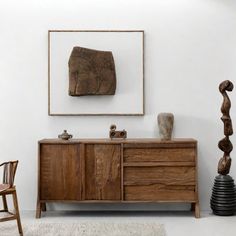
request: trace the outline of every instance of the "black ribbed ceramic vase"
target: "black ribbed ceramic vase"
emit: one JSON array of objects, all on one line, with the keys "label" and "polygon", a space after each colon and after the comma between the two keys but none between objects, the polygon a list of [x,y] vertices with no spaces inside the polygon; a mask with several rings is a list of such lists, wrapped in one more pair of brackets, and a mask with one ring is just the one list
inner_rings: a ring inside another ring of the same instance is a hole
[{"label": "black ribbed ceramic vase", "polygon": [[215,179],[212,194],[210,204],[211,204],[211,208],[214,214],[216,215],[225,216],[229,216],[234,215],[234,213],[236,209],[236,189],[233,178],[229,175],[219,175],[215,177]]}]

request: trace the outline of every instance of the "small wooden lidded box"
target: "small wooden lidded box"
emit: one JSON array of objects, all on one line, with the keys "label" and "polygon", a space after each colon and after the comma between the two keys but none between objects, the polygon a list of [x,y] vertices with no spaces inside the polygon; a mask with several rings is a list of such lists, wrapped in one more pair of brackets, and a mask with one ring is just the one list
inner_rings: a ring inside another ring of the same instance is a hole
[{"label": "small wooden lidded box", "polygon": [[58,139],[44,139],[39,142],[38,177],[38,194],[36,218],[41,217],[41,210],[46,211],[46,202],[69,202],[92,203],[127,203],[150,202],[184,202],[191,203],[191,210],[195,210],[195,217],[200,218],[198,194],[197,167],[197,141],[193,139],[174,139],[170,141],[162,141],[158,139],[125,139],[120,140],[102,139],[73,139],[66,141]]}]

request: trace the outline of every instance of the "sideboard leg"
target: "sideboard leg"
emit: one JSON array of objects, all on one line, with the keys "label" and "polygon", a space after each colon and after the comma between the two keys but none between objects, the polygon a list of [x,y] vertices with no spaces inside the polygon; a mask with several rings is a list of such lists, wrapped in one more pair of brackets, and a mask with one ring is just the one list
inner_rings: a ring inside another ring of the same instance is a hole
[{"label": "sideboard leg", "polygon": [[196,202],[195,205],[195,216],[196,218],[200,218],[200,211],[199,202]]},{"label": "sideboard leg", "polygon": [[195,203],[191,203],[191,206],[190,211],[195,211]]},{"label": "sideboard leg", "polygon": [[46,210],[46,203],[44,202],[42,203],[41,204],[41,210],[45,212]]},{"label": "sideboard leg", "polygon": [[36,211],[36,218],[41,218],[41,204],[38,200],[37,202]]}]

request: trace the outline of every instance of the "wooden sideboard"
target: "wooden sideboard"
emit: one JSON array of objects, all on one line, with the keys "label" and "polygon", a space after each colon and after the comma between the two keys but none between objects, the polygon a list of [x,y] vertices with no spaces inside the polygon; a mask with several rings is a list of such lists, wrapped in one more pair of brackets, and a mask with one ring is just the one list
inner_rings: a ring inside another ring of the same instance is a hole
[{"label": "wooden sideboard", "polygon": [[36,218],[40,218],[42,211],[46,211],[46,202],[53,202],[108,203],[168,202],[184,202],[191,203],[191,210],[195,211],[195,218],[200,217],[198,194],[197,167],[197,141],[193,139],[176,139],[169,141],[163,141],[156,139],[121,139],[117,140],[105,139],[74,139],[67,141],[56,139],[46,139],[39,141],[38,176],[38,194],[36,214]]}]

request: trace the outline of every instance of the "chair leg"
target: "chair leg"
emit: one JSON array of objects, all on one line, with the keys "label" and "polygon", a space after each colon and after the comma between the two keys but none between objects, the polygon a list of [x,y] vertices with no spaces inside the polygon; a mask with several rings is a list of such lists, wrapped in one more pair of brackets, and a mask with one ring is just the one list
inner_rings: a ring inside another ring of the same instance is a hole
[{"label": "chair leg", "polygon": [[6,212],[8,212],[8,207],[6,197],[6,195],[2,195],[3,205],[3,210]]},{"label": "chair leg", "polygon": [[22,235],[23,235],[23,233],[21,223],[19,210],[18,205],[18,203],[16,191],[14,191],[13,194],[13,200],[15,211],[16,217],[18,228],[19,234]]}]

